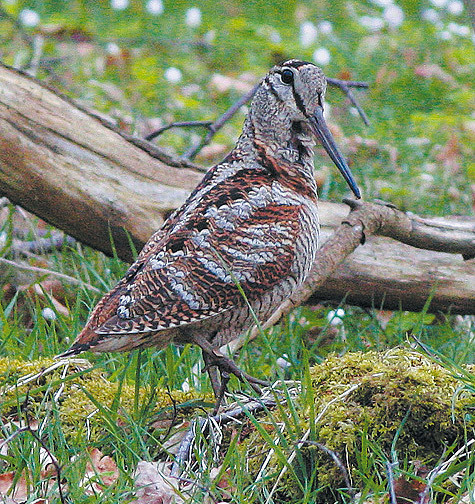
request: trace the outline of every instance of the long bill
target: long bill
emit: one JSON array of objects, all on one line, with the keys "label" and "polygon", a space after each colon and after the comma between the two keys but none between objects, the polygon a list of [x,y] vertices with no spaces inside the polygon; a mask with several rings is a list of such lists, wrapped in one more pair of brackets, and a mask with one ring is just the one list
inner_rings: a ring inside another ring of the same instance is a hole
[{"label": "long bill", "polygon": [[318,106],[314,114],[310,119],[310,123],[313,131],[333,161],[340,171],[353,192],[356,198],[361,199],[361,194],[357,184],[342,154],[336,144],[330,131],[327,126],[323,116],[323,108]]}]

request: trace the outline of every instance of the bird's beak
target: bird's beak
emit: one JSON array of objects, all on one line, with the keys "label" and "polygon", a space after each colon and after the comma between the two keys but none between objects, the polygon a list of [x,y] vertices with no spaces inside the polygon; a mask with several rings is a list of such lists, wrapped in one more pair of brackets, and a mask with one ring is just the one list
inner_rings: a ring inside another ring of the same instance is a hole
[{"label": "bird's beak", "polygon": [[361,198],[361,194],[356,182],[343,156],[337,146],[330,131],[325,122],[323,115],[323,108],[318,106],[314,114],[310,119],[311,128],[333,161],[340,171],[356,197],[357,199]]}]

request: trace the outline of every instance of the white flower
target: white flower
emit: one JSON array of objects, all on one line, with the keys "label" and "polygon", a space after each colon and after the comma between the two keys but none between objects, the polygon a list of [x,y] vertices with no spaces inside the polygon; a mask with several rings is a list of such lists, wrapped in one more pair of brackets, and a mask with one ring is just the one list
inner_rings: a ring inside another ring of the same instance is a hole
[{"label": "white flower", "polygon": [[277,44],[281,42],[281,36],[277,30],[272,30],[269,35],[269,38],[271,42]]},{"label": "white flower", "polygon": [[120,48],[116,43],[110,42],[106,44],[106,52],[111,55],[116,56],[120,54]]},{"label": "white flower", "polygon": [[373,3],[381,7],[386,7],[392,4],[393,0],[372,0]]},{"label": "white flower", "polygon": [[276,360],[276,364],[283,369],[285,369],[291,367],[291,363],[286,359],[288,359],[288,355],[287,354],[283,354],[282,357],[277,358]]},{"label": "white flower", "polygon": [[449,31],[445,30],[440,32],[436,35],[441,39],[444,40],[449,40],[452,38],[452,34]]},{"label": "white flower", "polygon": [[419,177],[422,181],[427,183],[431,183],[434,181],[434,177],[430,174],[426,173],[421,173],[419,176]]},{"label": "white flower", "polygon": [[325,35],[326,35],[330,34],[333,30],[333,26],[331,22],[324,20],[326,21],[322,21],[318,24],[317,29],[319,32]]},{"label": "white flower", "polygon": [[201,11],[199,8],[195,7],[191,7],[186,11],[185,20],[185,21],[188,26],[193,28],[198,27],[201,23]]},{"label": "white flower", "polygon": [[396,5],[390,5],[386,7],[383,13],[383,17],[390,27],[396,28],[400,26],[404,20],[404,13],[402,9]]},{"label": "white flower", "polygon": [[343,324],[343,320],[342,320],[345,315],[345,311],[343,309],[339,308],[336,310],[332,310],[328,312],[327,317],[328,320],[331,325],[339,325]]},{"label": "white flower", "polygon": [[318,33],[317,29],[313,23],[309,21],[306,21],[301,24],[300,29],[300,37],[299,35],[300,44],[304,47],[308,47],[312,45],[315,41]]},{"label": "white flower", "polygon": [[212,43],[215,39],[216,35],[216,31],[214,30],[210,30],[204,34],[203,39],[208,43]]},{"label": "white flower", "polygon": [[464,37],[466,37],[470,35],[470,29],[468,26],[455,23],[451,22],[447,26],[448,31],[453,34]]},{"label": "white flower", "polygon": [[430,0],[432,4],[436,7],[441,8],[446,6],[448,2],[448,0]]},{"label": "white flower", "polygon": [[330,62],[331,58],[330,52],[325,48],[324,47],[320,47],[314,51],[312,58],[313,58],[313,61],[319,65],[326,65]]},{"label": "white flower", "polygon": [[439,13],[434,9],[430,8],[429,9],[425,9],[422,13],[422,18],[427,21],[433,23],[437,23],[440,19]]},{"label": "white flower", "polygon": [[165,79],[172,83],[177,83],[181,81],[182,79],[182,73],[178,68],[174,67],[169,67],[164,73],[164,75]]},{"label": "white flower", "polygon": [[27,27],[33,27],[38,25],[40,21],[40,17],[38,13],[36,11],[29,9],[24,9],[20,12],[19,17],[19,19],[22,24]]},{"label": "white flower", "polygon": [[129,5],[129,0],[111,0],[111,7],[116,10],[122,10],[126,9]]},{"label": "white flower", "polygon": [[41,311],[42,315],[45,320],[56,320],[57,318],[56,314],[53,309],[49,308],[50,307],[46,307]]},{"label": "white flower", "polygon": [[412,146],[418,148],[428,145],[431,141],[427,138],[423,137],[408,137],[406,140],[406,144],[410,146]]},{"label": "white flower", "polygon": [[164,9],[164,8],[162,0],[149,0],[146,5],[146,9],[150,14],[155,15],[159,15],[163,13]]},{"label": "white flower", "polygon": [[453,0],[447,5],[447,9],[450,14],[455,15],[459,15],[463,12],[464,8],[463,2],[459,0]]},{"label": "white flower", "polygon": [[377,31],[381,30],[384,26],[384,21],[382,18],[367,16],[362,16],[360,19],[360,24],[364,27],[372,31]]}]

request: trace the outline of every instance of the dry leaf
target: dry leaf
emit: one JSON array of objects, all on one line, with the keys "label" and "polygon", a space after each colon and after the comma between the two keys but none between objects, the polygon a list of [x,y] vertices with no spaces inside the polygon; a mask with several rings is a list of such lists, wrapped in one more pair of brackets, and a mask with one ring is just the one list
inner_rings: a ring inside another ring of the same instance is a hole
[{"label": "dry leaf", "polygon": [[102,493],[105,487],[111,486],[119,477],[119,472],[116,463],[111,457],[103,455],[101,451],[94,447],[89,453],[90,459],[86,465],[86,471],[81,484],[85,489],[86,495],[93,495],[97,493]]},{"label": "dry leaf", "polygon": [[397,504],[429,504],[429,495],[423,495],[426,488],[426,483],[416,480],[409,481],[403,475],[394,482],[394,489]]},{"label": "dry leaf", "polygon": [[181,504],[185,502],[174,489],[178,486],[178,481],[170,477],[171,463],[161,462],[152,462],[142,461],[138,463],[135,474],[136,500],[130,504]]},{"label": "dry leaf", "polygon": [[[0,475],[0,504],[20,504],[27,500],[29,494],[33,492],[35,488],[31,485],[32,479],[30,475],[27,479],[25,476],[24,472],[16,483],[12,492],[12,485],[17,471],[12,471]],[[50,463],[46,470],[42,470],[40,474],[41,479],[45,479],[55,473],[54,465],[53,467]],[[42,498],[38,498],[30,504],[42,504],[48,502]],[[54,479],[50,479],[47,490],[57,481]]]}]

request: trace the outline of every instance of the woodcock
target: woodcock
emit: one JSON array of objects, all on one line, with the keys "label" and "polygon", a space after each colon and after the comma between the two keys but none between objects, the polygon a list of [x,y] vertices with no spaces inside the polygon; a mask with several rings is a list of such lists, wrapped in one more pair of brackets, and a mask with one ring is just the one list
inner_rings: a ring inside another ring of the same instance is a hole
[{"label": "woodcock", "polygon": [[200,345],[219,407],[230,372],[258,389],[257,384],[265,383],[242,372],[233,361],[220,353],[219,348],[255,324],[254,314],[261,321],[265,321],[281,302],[294,292],[304,281],[317,254],[318,238],[317,188],[313,172],[313,151],[317,138],[341,172],[356,196],[360,197],[359,189],[324,120],[323,108],[326,80],[322,70],[311,63],[293,59],[271,68],[258,88],[236,145],[223,161],[211,168],[180,209],[175,211],[150,239],[124,277],[95,307],[86,325],[64,357],[88,350],[96,352],[124,351],[147,346],[163,347],[171,343],[192,343]]}]

